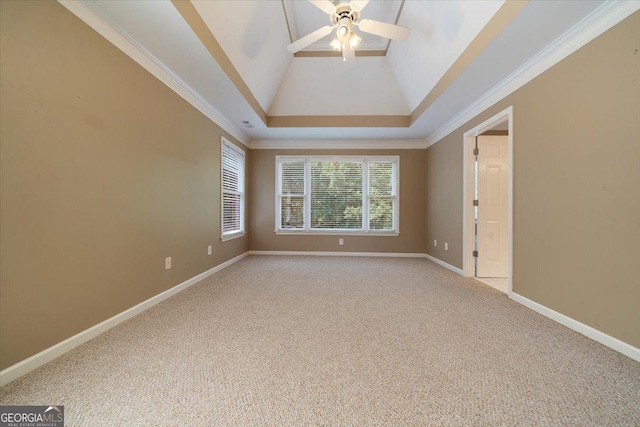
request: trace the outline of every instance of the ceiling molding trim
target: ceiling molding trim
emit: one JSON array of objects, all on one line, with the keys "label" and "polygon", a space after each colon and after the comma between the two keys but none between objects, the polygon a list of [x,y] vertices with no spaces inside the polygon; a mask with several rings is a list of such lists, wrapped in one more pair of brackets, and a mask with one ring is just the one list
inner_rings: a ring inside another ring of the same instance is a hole
[{"label": "ceiling molding trim", "polygon": [[506,0],[461,54],[443,75],[411,114],[411,123],[414,123],[438,98],[493,40],[506,27],[529,1],[514,1]]},{"label": "ceiling molding trim", "polygon": [[185,0],[171,0],[173,5],[205,47],[258,116],[266,125],[267,121],[267,114],[253,94],[211,31],[208,26],[191,1]]},{"label": "ceiling molding trim", "polygon": [[281,0],[282,7],[285,20],[286,23],[289,36],[290,43],[294,43],[293,42],[291,27],[290,23],[288,18],[287,11],[284,0]]},{"label": "ceiling molding trim", "polygon": [[585,45],[626,18],[640,9],[640,1],[610,0],[603,4],[553,42],[463,110],[438,129],[427,136],[426,148],[439,141],[481,113],[512,93]]},{"label": "ceiling molding trim", "polygon": [[345,127],[353,128],[362,127],[410,127],[410,116],[395,115],[311,115],[309,116],[269,116],[267,126],[271,128],[277,128],[288,127],[286,128],[299,127],[321,128],[330,127],[338,128]]},{"label": "ceiling molding trim", "polygon": [[58,0],[59,3],[103,37],[145,69],[213,122],[245,145],[249,143],[249,138],[231,121],[210,104],[197,92],[188,85],[153,55],[130,36],[125,30],[115,23],[108,23],[99,17],[80,1],[64,0]]},{"label": "ceiling molding trim", "polygon": [[402,139],[380,140],[313,140],[307,139],[305,140],[252,140],[250,144],[250,149],[352,149],[425,149],[425,139]]},{"label": "ceiling molding trim", "polygon": [[[321,51],[317,50],[311,51],[306,51],[302,50],[297,52],[292,56],[297,57],[342,57],[342,52],[333,50]],[[367,57],[386,56],[386,50],[355,50],[354,52],[356,57]]]}]

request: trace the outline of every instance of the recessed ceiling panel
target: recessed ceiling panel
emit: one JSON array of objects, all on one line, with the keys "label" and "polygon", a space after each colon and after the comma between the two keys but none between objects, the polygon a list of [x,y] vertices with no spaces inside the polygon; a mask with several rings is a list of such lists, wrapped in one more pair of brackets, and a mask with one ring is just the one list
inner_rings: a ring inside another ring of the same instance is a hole
[{"label": "recessed ceiling panel", "polygon": [[504,2],[503,0],[493,1],[474,0],[468,1],[450,0],[446,1],[406,1],[398,24],[411,28],[411,35],[406,41],[399,43],[392,43],[387,55],[396,79],[409,107],[415,109],[444,74],[487,23]]},{"label": "recessed ceiling panel", "polygon": [[290,42],[281,1],[234,1],[224,0],[210,1],[194,0],[192,3],[263,109],[268,110],[272,103],[278,88],[292,59],[292,55],[285,49]]},{"label": "recessed ceiling panel", "polygon": [[345,68],[341,58],[294,58],[269,114],[274,116],[291,115],[406,115],[410,112],[401,94],[386,57],[357,57],[354,68]]}]

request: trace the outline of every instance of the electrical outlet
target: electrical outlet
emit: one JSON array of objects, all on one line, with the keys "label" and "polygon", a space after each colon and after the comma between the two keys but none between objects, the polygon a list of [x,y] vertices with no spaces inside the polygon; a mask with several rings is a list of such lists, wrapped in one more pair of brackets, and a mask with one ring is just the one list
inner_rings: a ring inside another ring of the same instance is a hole
[{"label": "electrical outlet", "polygon": [[434,246],[438,247],[437,246],[437,240],[434,240]]},{"label": "electrical outlet", "polygon": [[165,270],[167,270],[171,269],[172,263],[172,258],[170,257],[166,257],[165,260]]},{"label": "electrical outlet", "polygon": [[446,241],[444,244],[444,250],[447,251],[448,251],[448,244]]},{"label": "electrical outlet", "polygon": [[213,254],[212,253],[212,245],[209,245],[207,249],[208,256],[209,255]]},{"label": "electrical outlet", "polygon": [[340,238],[339,241],[339,245],[343,245],[344,243],[344,239]]}]

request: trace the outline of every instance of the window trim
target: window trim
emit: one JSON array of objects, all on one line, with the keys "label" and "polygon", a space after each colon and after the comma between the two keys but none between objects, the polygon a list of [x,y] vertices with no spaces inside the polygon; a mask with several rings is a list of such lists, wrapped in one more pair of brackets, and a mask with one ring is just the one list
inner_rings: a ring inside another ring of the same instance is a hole
[{"label": "window trim", "polygon": [[[387,156],[383,155],[362,156],[354,155],[309,155],[305,156],[295,155],[275,155],[275,227],[274,233],[278,235],[346,235],[389,237],[399,236],[400,232],[400,159],[398,155]],[[363,229],[310,229],[311,194],[310,163],[315,161],[337,162],[342,161],[363,161],[363,217],[362,221]],[[385,161],[394,163],[392,182],[393,204],[393,230],[369,230],[369,205],[371,197],[368,191],[369,178],[368,167],[369,162],[383,162]],[[304,215],[303,213],[305,227],[301,229],[287,229],[281,228],[281,201],[280,186],[282,175],[281,163],[294,161],[304,161],[305,167]]]},{"label": "window trim", "polygon": [[[237,145],[222,136],[221,138],[220,151],[220,231],[221,235],[220,240],[224,242],[242,237],[246,234],[245,222],[246,212],[246,152]],[[242,177],[242,190],[232,194],[239,193],[240,197],[240,229],[224,233],[224,195],[230,192],[225,192],[224,187],[224,153],[225,145],[230,149],[241,155],[242,159],[243,176]]]}]

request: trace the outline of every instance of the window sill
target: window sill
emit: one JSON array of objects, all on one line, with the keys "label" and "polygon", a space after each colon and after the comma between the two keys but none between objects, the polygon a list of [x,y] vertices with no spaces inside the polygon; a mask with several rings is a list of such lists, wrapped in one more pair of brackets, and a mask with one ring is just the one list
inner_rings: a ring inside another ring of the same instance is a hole
[{"label": "window sill", "polygon": [[224,242],[238,238],[245,236],[246,232],[242,231],[238,232],[232,233],[231,234],[225,235],[222,237],[221,236],[221,241]]},{"label": "window sill", "polygon": [[349,235],[358,236],[385,237],[397,237],[401,233],[394,231],[357,231],[341,230],[337,231],[319,230],[286,230],[280,229],[275,231],[275,235],[313,235],[336,236],[345,236]]}]

